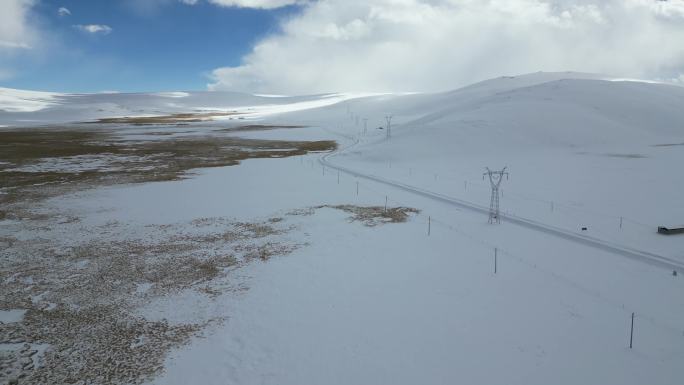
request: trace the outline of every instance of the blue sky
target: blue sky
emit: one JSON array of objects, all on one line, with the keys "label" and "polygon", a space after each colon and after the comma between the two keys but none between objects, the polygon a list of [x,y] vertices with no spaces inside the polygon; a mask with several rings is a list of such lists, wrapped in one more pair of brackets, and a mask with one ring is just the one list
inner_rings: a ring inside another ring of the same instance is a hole
[{"label": "blue sky", "polygon": [[[188,5],[178,1],[150,0],[66,0],[37,2],[33,7],[30,16],[42,32],[40,53],[30,52],[12,57],[13,77],[0,82],[1,86],[16,88],[74,92],[174,90],[197,90],[206,89],[209,74],[214,68],[239,65],[241,59],[259,39],[278,32],[280,21],[297,11],[298,6],[290,6],[267,10],[218,6],[204,2]],[[112,31],[91,33],[78,28],[79,25],[101,25],[110,27]],[[64,6],[71,14],[59,15],[58,10]]]}]

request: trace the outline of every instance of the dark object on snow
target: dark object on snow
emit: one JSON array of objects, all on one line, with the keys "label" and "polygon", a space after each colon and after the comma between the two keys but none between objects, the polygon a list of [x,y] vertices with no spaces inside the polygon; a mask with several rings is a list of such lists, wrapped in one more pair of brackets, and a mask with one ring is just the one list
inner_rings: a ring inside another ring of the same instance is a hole
[{"label": "dark object on snow", "polygon": [[581,230],[583,231],[585,231],[589,228],[585,227],[582,227]]},{"label": "dark object on snow", "polygon": [[668,235],[679,234],[684,233],[684,227],[676,227],[670,228],[662,226],[658,226],[658,233],[661,234]]},{"label": "dark object on snow", "polygon": [[676,277],[678,273],[677,272],[676,270],[673,270],[672,275]]},{"label": "dark object on snow", "polygon": [[377,127],[377,129],[382,130],[385,128],[381,126],[379,127]]}]

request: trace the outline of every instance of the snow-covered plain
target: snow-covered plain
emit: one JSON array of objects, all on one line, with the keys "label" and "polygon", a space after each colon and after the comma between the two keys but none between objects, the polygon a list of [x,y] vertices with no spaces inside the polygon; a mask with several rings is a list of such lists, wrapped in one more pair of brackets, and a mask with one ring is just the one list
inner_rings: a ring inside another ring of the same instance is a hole
[{"label": "snow-covered plain", "polygon": [[[276,114],[250,116],[261,123],[307,125],[303,128],[238,133],[246,137],[296,139],[337,139],[341,147],[334,155],[316,154],[293,158],[246,160],[239,166],[201,170],[187,180],[103,188],[53,199],[48,204],[77,212],[92,227],[115,220],[141,226],[174,223],[205,217],[229,217],[246,221],[281,215],[294,229],[290,237],[307,244],[292,254],[236,269],[227,279],[245,284],[250,290],[209,297],[190,290],[154,301],[138,310],[143,316],[180,322],[226,317],[226,322],[210,326],[203,337],[172,353],[154,384],[418,384],[682,384],[684,356],[684,236],[656,235],[656,226],[684,224],[684,177],[678,169],[684,158],[684,88],[643,82],[609,81],[589,74],[539,74],[495,79],[444,94],[366,95],[317,106],[315,99],[269,98],[282,104]],[[422,210],[407,222],[370,227],[348,221],[346,213],[325,207],[307,215],[286,215],[292,210],[321,205],[350,204],[383,206],[386,202]],[[508,215],[535,222],[548,231],[518,225],[504,218],[501,225],[487,225],[487,215],[449,202],[454,199],[476,207],[489,205],[489,185],[481,176],[485,166],[510,169],[510,179],[503,182],[502,208]],[[220,105],[228,110],[262,103],[236,95],[237,102],[225,101]],[[92,97],[121,99],[120,104],[136,105],[135,97],[121,94]],[[5,114],[0,124],[14,125],[28,114]],[[62,105],[40,119],[70,116]],[[631,312],[635,313],[634,349],[629,349]],[[144,96],[174,103],[185,95]],[[391,138],[386,138],[385,115],[393,114]],[[645,258],[628,257],[615,249],[636,250]],[[606,249],[581,240],[583,236],[615,247]],[[286,104],[311,103],[307,109],[287,108]],[[188,126],[200,133],[208,124]],[[204,98],[195,108],[209,106]]]}]

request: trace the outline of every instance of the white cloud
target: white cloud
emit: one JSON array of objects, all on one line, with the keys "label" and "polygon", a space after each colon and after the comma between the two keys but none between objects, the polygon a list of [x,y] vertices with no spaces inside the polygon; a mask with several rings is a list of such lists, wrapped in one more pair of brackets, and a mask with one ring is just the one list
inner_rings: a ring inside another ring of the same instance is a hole
[{"label": "white cloud", "polygon": [[73,27],[87,33],[96,34],[98,33],[103,34],[107,34],[111,33],[112,29],[112,28],[107,25],[93,24],[89,24],[87,25],[74,25]]},{"label": "white cloud", "polygon": [[[675,77],[684,70],[684,1],[629,0],[320,0],[307,4],[300,14],[282,23],[282,32],[260,41],[244,59],[241,66],[214,69],[209,88],[286,94],[338,91],[430,91],[450,89],[480,80],[503,75],[539,71],[577,71],[601,73],[633,78]],[[214,2],[245,3],[249,1],[210,0]],[[276,3],[280,1],[254,1],[249,3]]]},{"label": "white cloud", "polygon": [[11,51],[30,49],[36,34],[32,27],[28,24],[29,12],[34,3],[34,0],[2,0],[2,12],[0,12],[0,59],[3,54],[8,54],[12,53]]},{"label": "white cloud", "polygon": [[219,6],[232,7],[252,8],[267,9],[271,9],[280,8],[285,6],[297,4],[301,4],[307,2],[307,0],[208,0],[209,2]]},{"label": "white cloud", "polygon": [[224,7],[263,9],[269,10],[279,8],[290,5],[299,4],[304,4],[314,0],[122,0],[126,6],[140,14],[147,15],[153,14],[161,7],[176,2],[188,5],[196,5],[203,1],[219,6]]},{"label": "white cloud", "polygon": [[57,12],[59,16],[61,16],[62,17],[71,15],[71,11],[65,7],[60,7]]}]

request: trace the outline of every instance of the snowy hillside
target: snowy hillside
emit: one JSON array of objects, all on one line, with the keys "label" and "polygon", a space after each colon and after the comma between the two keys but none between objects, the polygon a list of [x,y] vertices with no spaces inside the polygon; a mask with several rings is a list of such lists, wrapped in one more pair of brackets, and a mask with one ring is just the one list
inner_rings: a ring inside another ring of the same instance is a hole
[{"label": "snowy hillside", "polygon": [[[673,175],[673,165],[680,162],[684,139],[684,87],[629,81],[608,81],[578,74],[534,74],[511,78],[499,78],[445,94],[411,96],[424,113],[418,115],[398,98],[382,103],[379,111],[374,101],[356,100],[345,103],[354,113],[371,117],[371,128],[384,124],[384,114],[393,114],[392,139],[387,141],[385,131],[373,129],[348,153],[335,158],[358,169],[390,177],[409,184],[417,183],[444,194],[455,195],[486,206],[489,202],[489,185],[481,178],[485,167],[498,168],[509,167],[512,180],[504,182],[504,205],[508,211],[573,230],[588,226],[590,232],[637,247],[652,248],[672,257],[684,259],[684,255],[666,239],[650,233],[658,226],[683,222],[684,206],[677,204],[679,193],[684,187],[684,180]],[[621,218],[636,225],[635,232],[617,227]],[[334,106],[337,115],[345,107]],[[465,191],[464,182],[472,187]],[[655,199],[643,199],[656,194]]]},{"label": "snowy hillside", "polygon": [[[0,125],[47,125],[40,134],[49,139],[53,122],[78,122],[117,117],[232,112],[185,123],[65,125],[70,139],[88,133],[86,155],[51,155],[29,164],[5,166],[7,174],[27,178],[55,171],[57,183],[29,187],[28,192],[59,191],[49,198],[0,217],[0,237],[7,262],[20,255],[29,261],[15,261],[2,272],[14,300],[0,314],[6,326],[59,315],[81,323],[74,314],[97,305],[117,301],[116,326],[142,324],[146,327],[105,334],[123,336],[111,343],[87,327],[77,334],[77,349],[67,337],[30,341],[37,367],[44,358],[59,375],[73,367],[94,378],[104,373],[119,379],[157,384],[454,384],[680,384],[684,349],[684,235],[657,235],[657,226],[684,224],[684,179],[676,167],[684,161],[684,88],[662,84],[612,80],[603,76],[573,73],[538,73],[490,80],[442,94],[330,95],[275,97],[210,92],[35,96],[2,89],[16,107],[0,112]],[[508,167],[509,177],[501,181],[502,224],[487,224],[491,190],[483,171]],[[54,352],[89,353],[82,341],[89,341],[122,361],[89,369]],[[199,330],[184,341],[178,334],[156,334],[153,326],[166,332]],[[63,180],[71,167],[78,189],[68,191]],[[91,175],[106,175],[106,182],[81,188]],[[303,141],[337,140],[322,150]],[[54,264],[31,259],[55,251]],[[163,173],[180,165],[188,167],[171,176]],[[136,178],[116,180],[131,168]],[[27,112],[32,99],[41,100],[35,111]],[[18,351],[23,344],[0,345]],[[228,161],[215,157],[228,150]],[[32,131],[2,129],[13,134]],[[101,316],[85,320],[104,323]]]}]

